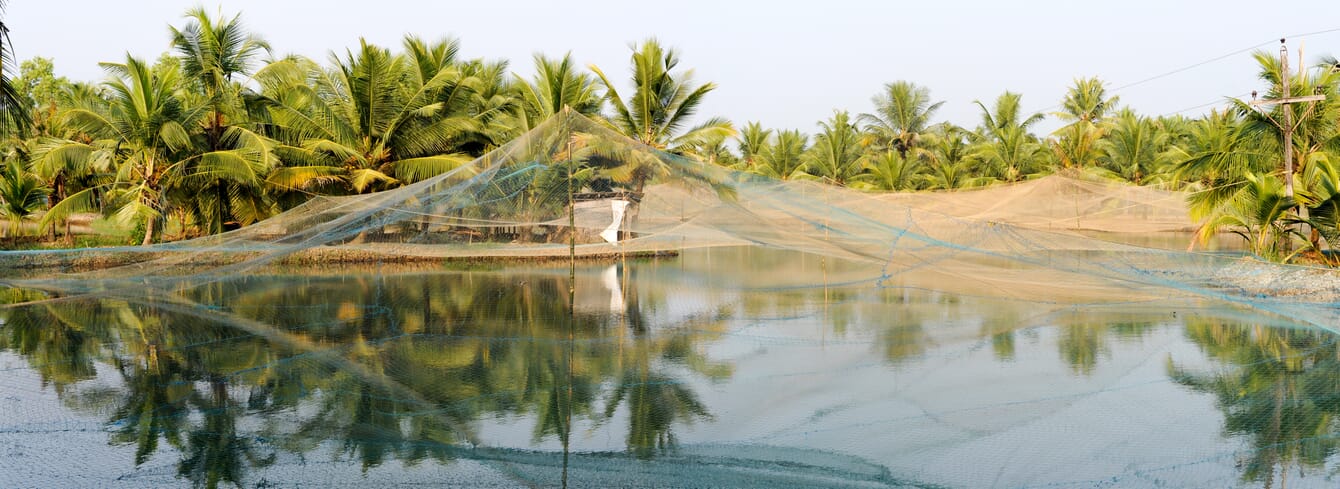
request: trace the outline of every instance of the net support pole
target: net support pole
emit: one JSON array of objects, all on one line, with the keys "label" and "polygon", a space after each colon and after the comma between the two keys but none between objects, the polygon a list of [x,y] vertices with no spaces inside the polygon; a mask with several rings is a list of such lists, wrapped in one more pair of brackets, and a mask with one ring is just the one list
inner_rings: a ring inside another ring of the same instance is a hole
[{"label": "net support pole", "polygon": [[[1286,103],[1283,107],[1283,155],[1285,170],[1284,174],[1285,196],[1289,199],[1294,199],[1295,192],[1293,180],[1294,171],[1293,158],[1293,115],[1291,106]],[[1280,54],[1280,76],[1282,92],[1281,97],[1287,98],[1292,96],[1288,63],[1288,51],[1283,39],[1281,39]],[[1291,252],[1292,237],[1286,234],[1284,238],[1285,254]],[[1305,206],[1297,205],[1297,212],[1301,213]]]},{"label": "net support pole", "polygon": [[[1281,110],[1281,121],[1277,121],[1266,112],[1260,112],[1281,130],[1283,153],[1283,179],[1285,196],[1290,199],[1295,199],[1294,178],[1293,143],[1292,139],[1295,128],[1292,104],[1310,103],[1302,118],[1308,117],[1316,103],[1325,100],[1325,95],[1320,94],[1293,96],[1292,91],[1287,47],[1284,39],[1280,39],[1280,86],[1281,92],[1279,98],[1271,99],[1255,100],[1255,91],[1250,106],[1275,105]],[[1307,207],[1300,202],[1296,202],[1295,210],[1300,220],[1307,221]],[[1292,249],[1292,237],[1286,234],[1281,241],[1287,255]],[[1289,228],[1298,230],[1298,234],[1309,234],[1309,228],[1305,222]],[[1304,73],[1300,55],[1299,75],[1301,79]]]},{"label": "net support pole", "polygon": [[573,362],[575,335],[575,217],[573,141],[571,131],[571,119],[570,108],[565,105],[562,110],[566,129],[567,177],[567,187],[569,215],[569,310],[565,365],[565,387],[564,404],[559,408],[563,411],[564,420],[562,446],[563,451],[562,464],[561,487],[568,488],[568,473],[571,426],[571,404],[573,392]]},{"label": "net support pole", "polygon": [[[574,173],[573,143],[570,124],[566,131],[567,179],[567,191],[569,214],[569,243],[570,273],[569,290],[570,308],[575,307],[575,262],[575,235],[576,231],[575,220]],[[565,105],[562,112],[565,119],[569,119],[569,108]]]}]

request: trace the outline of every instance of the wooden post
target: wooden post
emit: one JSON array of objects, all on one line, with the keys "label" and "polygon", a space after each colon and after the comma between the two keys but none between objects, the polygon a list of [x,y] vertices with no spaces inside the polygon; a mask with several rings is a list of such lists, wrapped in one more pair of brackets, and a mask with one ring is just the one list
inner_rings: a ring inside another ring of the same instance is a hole
[{"label": "wooden post", "polygon": [[[1292,145],[1293,123],[1292,110],[1286,101],[1283,105],[1283,144],[1285,171],[1285,188],[1286,198],[1294,198]],[[1288,66],[1288,52],[1285,40],[1281,38],[1280,55],[1280,70],[1282,91],[1280,96],[1286,99],[1292,96],[1291,87],[1291,76]]]},{"label": "wooden post", "polygon": [[575,212],[575,203],[573,181],[573,144],[570,126],[569,107],[565,105],[562,112],[565,120],[563,122],[568,125],[566,146],[567,160],[567,187],[569,214],[569,243],[570,265],[570,277],[569,288],[570,308],[575,307],[575,303],[571,302],[575,299],[575,243],[576,239]]},{"label": "wooden post", "polygon": [[569,210],[569,245],[570,261],[568,298],[569,302],[567,328],[567,339],[565,365],[566,393],[564,401],[560,407],[564,415],[562,445],[563,452],[561,482],[563,488],[568,487],[568,472],[571,426],[571,404],[573,393],[573,362],[575,339],[575,245],[576,238],[575,215],[575,203],[573,181],[573,143],[571,131],[572,118],[569,106],[565,105],[562,110],[563,122],[566,126],[567,178],[567,187]]},{"label": "wooden post", "polygon": [[[1256,100],[1250,102],[1251,106],[1272,105],[1282,106],[1282,121],[1271,120],[1281,131],[1283,139],[1285,196],[1291,200],[1295,197],[1294,181],[1293,144],[1292,138],[1295,128],[1291,104],[1322,101],[1326,99],[1324,95],[1292,96],[1291,85],[1291,76],[1289,68],[1288,53],[1284,38],[1280,38],[1280,71],[1281,93],[1280,98]],[[1296,211],[1301,219],[1307,219],[1307,208],[1300,203],[1296,203]],[[1289,246],[1289,238],[1286,238],[1285,245]]]}]

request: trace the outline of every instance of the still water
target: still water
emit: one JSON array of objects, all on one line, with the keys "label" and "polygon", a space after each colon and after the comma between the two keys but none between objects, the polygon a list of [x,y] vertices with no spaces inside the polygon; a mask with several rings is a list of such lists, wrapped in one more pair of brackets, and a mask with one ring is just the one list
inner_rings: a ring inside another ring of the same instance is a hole
[{"label": "still water", "polygon": [[[1335,487],[1340,466],[1340,352],[1331,333],[1289,326],[1288,320],[1191,300],[1075,305],[997,299],[912,287],[864,265],[751,247],[689,251],[673,259],[578,264],[574,281],[566,265],[382,266],[276,269],[132,297],[112,295],[0,310],[0,487],[307,486],[448,485],[482,487],[741,487]],[[33,294],[8,291],[10,301],[35,298]]]}]

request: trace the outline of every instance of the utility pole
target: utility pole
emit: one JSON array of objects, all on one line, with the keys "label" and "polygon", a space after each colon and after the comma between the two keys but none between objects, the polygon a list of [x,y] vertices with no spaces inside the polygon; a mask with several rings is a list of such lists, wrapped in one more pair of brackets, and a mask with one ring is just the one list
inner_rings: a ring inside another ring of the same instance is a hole
[{"label": "utility pole", "polygon": [[[1294,173],[1293,156],[1293,143],[1292,138],[1295,128],[1291,104],[1314,102],[1325,100],[1325,96],[1318,94],[1294,97],[1292,93],[1287,46],[1285,44],[1286,39],[1280,38],[1280,71],[1281,91],[1280,98],[1256,100],[1251,101],[1250,105],[1255,106],[1270,105],[1281,106],[1283,114],[1283,122],[1270,119],[1276,126],[1280,128],[1283,136],[1283,144],[1285,196],[1290,199],[1295,197],[1293,177]],[[1306,208],[1299,203],[1298,210],[1300,217],[1306,218]],[[1269,119],[1269,115],[1263,112]]]}]

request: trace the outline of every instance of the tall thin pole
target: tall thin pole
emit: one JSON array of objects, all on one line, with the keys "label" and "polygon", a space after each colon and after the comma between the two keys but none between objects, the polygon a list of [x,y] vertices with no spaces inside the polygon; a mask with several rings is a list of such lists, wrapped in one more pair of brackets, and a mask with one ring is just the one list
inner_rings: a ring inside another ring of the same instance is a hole
[{"label": "tall thin pole", "polygon": [[[1283,107],[1283,139],[1285,170],[1285,196],[1290,199],[1294,198],[1293,170],[1293,146],[1292,135],[1294,130],[1292,108],[1286,103]],[[1291,76],[1289,68],[1287,47],[1284,43],[1285,39],[1281,39],[1280,54],[1280,61],[1281,65],[1280,72],[1282,91],[1281,98],[1286,99],[1292,96],[1291,89]]]},{"label": "tall thin pole", "polygon": [[[570,299],[575,297],[575,252],[576,230],[575,221],[574,172],[573,145],[570,126],[568,126],[567,135],[567,187],[569,215],[569,242],[570,274],[569,291]],[[563,110],[564,116],[568,114],[569,109],[566,105]],[[570,123],[572,121],[568,120],[564,122]]]},{"label": "tall thin pole", "polygon": [[[1251,106],[1270,105],[1278,107],[1282,112],[1280,120],[1276,120],[1264,111],[1260,112],[1280,129],[1283,140],[1283,144],[1285,196],[1291,199],[1295,197],[1293,176],[1295,172],[1293,158],[1293,136],[1295,128],[1292,104],[1321,102],[1327,98],[1324,94],[1293,96],[1292,91],[1287,47],[1282,37],[1280,49],[1280,75],[1281,95],[1277,98],[1250,101]],[[1296,203],[1297,215],[1303,219],[1307,219],[1307,208],[1301,203]],[[1289,238],[1283,242],[1286,249],[1291,248]],[[1311,104],[1303,117],[1306,118],[1313,106]],[[1303,224],[1302,232],[1307,232],[1307,226]]]},{"label": "tall thin pole", "polygon": [[563,397],[565,401],[561,407],[564,413],[563,464],[561,479],[562,487],[566,489],[568,484],[569,445],[570,440],[572,416],[571,416],[573,388],[573,362],[575,335],[575,246],[576,239],[574,183],[573,175],[574,171],[573,144],[571,130],[570,108],[566,104],[563,108],[564,123],[566,124],[567,180],[568,205],[569,209],[569,256],[570,260],[569,289],[569,311],[565,365],[566,392]]}]

